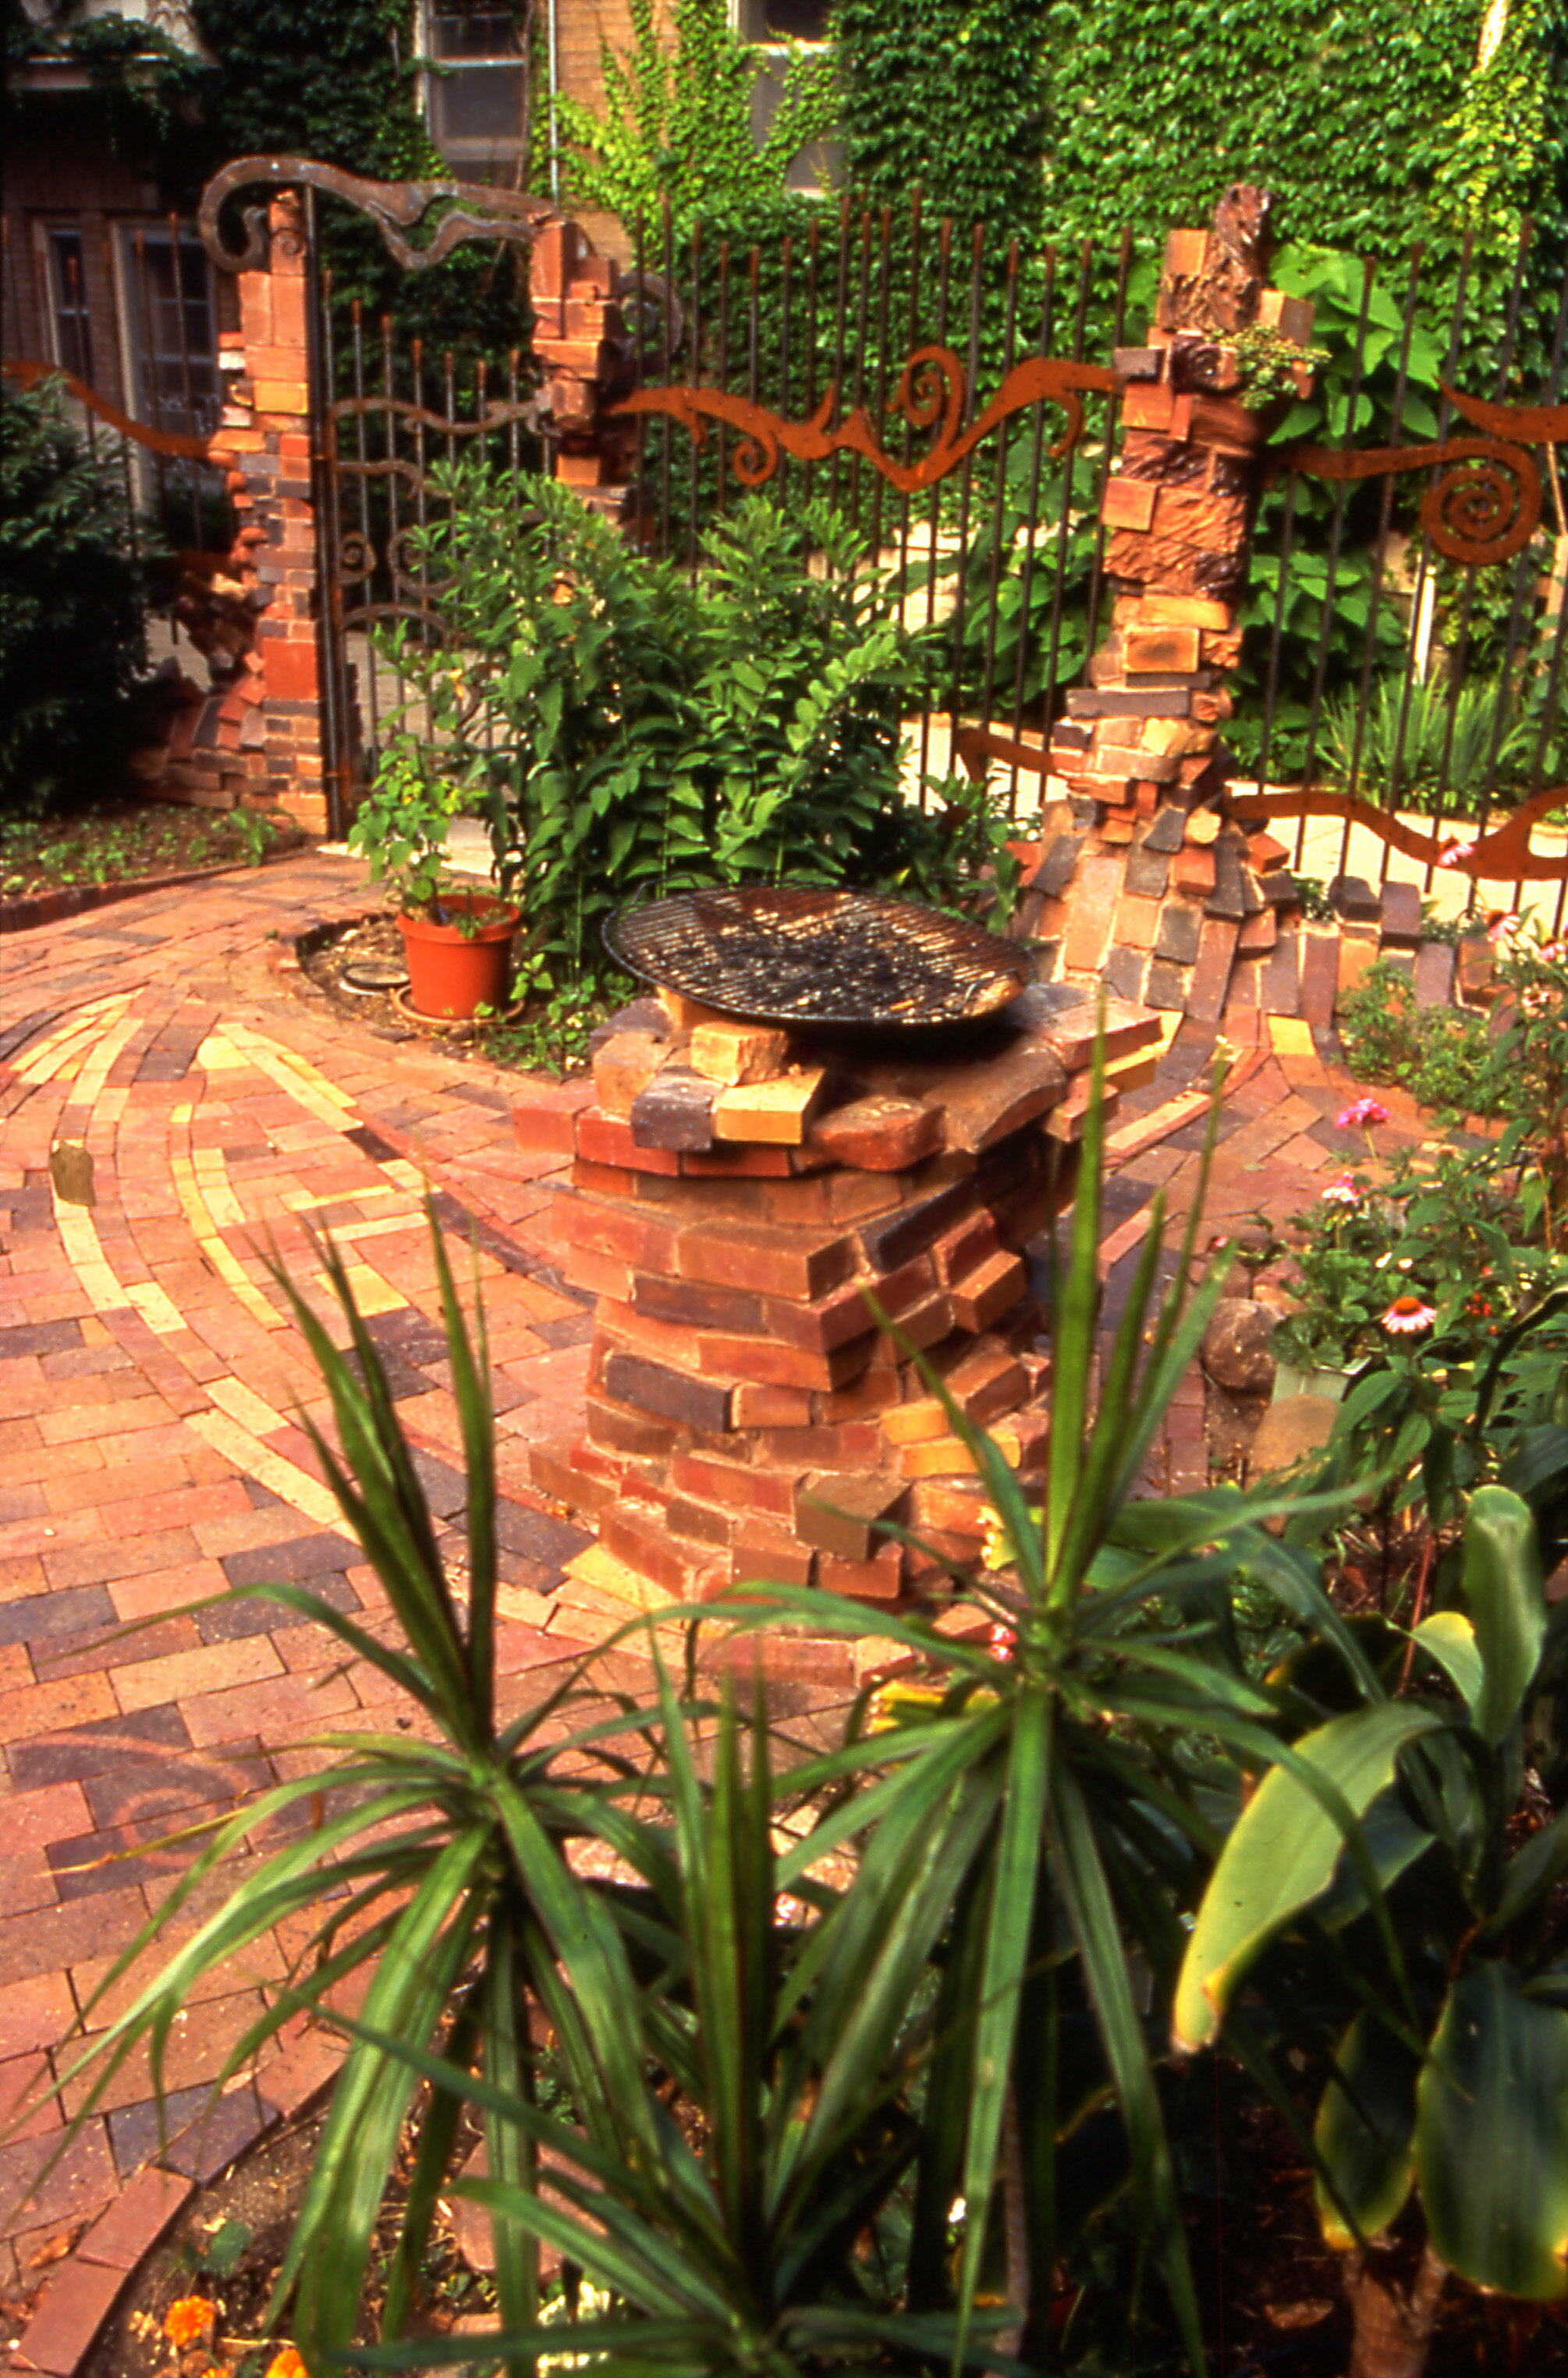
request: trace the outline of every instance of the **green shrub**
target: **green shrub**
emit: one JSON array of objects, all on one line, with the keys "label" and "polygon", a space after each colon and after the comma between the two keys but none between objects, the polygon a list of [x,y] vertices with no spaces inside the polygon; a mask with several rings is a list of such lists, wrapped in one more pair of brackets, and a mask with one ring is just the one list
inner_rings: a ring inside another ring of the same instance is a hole
[{"label": "green shrub", "polygon": [[0,806],[38,815],[78,793],[114,791],[126,743],[129,696],[146,659],[143,570],[132,546],[132,523],[117,455],[95,458],[84,449],[62,408],[57,384],[47,382],[21,394],[6,388],[0,403]]},{"label": "green shrub", "polygon": [[1485,1018],[1476,1012],[1445,1007],[1420,1008],[1410,978],[1388,961],[1377,960],[1343,1003],[1337,1019],[1349,1069],[1356,1079],[1402,1085],[1423,1105],[1451,1115],[1502,1112],[1507,1087],[1491,1063],[1490,1037]]},{"label": "green shrub", "polygon": [[[1001,827],[978,797],[954,782],[941,821],[904,802],[900,785],[900,715],[912,674],[908,643],[881,594],[850,576],[847,542],[826,512],[811,507],[798,530],[765,501],[750,498],[706,534],[698,575],[640,555],[570,491],[546,480],[521,484],[533,519],[520,534],[517,486],[493,487],[477,469],[459,469],[445,484],[454,509],[425,541],[432,576],[440,580],[451,647],[437,653],[395,631],[384,648],[429,705],[433,733],[400,731],[384,754],[389,771],[414,762],[464,787],[471,805],[487,814],[501,855],[502,885],[526,911],[535,987],[559,991],[603,967],[599,925],[624,900],[719,882],[783,878],[870,886],[952,903],[968,894],[982,862],[1008,871]],[[807,542],[826,553],[827,575],[807,569]]]}]

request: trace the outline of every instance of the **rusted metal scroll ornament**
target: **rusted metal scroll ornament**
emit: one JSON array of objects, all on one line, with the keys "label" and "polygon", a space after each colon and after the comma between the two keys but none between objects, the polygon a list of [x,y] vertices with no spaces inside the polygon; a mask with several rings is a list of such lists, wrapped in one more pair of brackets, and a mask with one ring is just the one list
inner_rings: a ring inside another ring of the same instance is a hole
[{"label": "rusted metal scroll ornament", "polygon": [[904,462],[887,451],[864,405],[832,427],[840,390],[832,383],[808,422],[788,422],[773,411],[722,390],[697,386],[643,388],[612,409],[620,413],[663,414],[683,425],[700,444],[712,419],[738,433],[740,440],[731,460],[736,477],[748,486],[763,485],[776,470],[782,452],[807,462],[846,451],[860,455],[899,491],[912,494],[932,486],[957,466],[1001,420],[1043,400],[1059,404],[1068,415],[1067,428],[1050,450],[1057,457],[1074,447],[1083,429],[1083,391],[1114,392],[1114,374],[1103,367],[1045,357],[1030,357],[1009,371],[995,397],[965,427],[968,378],[952,349],[929,344],[909,356],[887,410],[903,418],[912,432],[937,430],[932,443],[919,458]]},{"label": "rusted metal scroll ornament", "polygon": [[151,451],[173,458],[222,463],[230,459],[220,434],[194,434],[159,430],[136,421],[78,378],[53,362],[29,358],[6,358],[4,365],[5,375],[28,390],[47,379],[60,382],[76,401],[115,432]]},{"label": "rusted metal scroll ornament", "polygon": [[[231,273],[265,270],[269,245],[265,207],[245,207],[245,245],[235,250],[224,245],[220,226],[221,210],[229,198],[243,188],[309,186],[341,198],[371,218],[394,260],[408,270],[429,270],[468,239],[493,240],[527,247],[546,226],[564,220],[558,209],[545,198],[446,179],[389,185],[355,175],[317,161],[289,156],[249,156],[233,162],[206,185],[197,223],[206,251],[216,266]],[[425,243],[417,246],[402,236],[437,206],[446,207]]]},{"label": "rusted metal scroll ornament", "polygon": [[1446,464],[1424,493],[1420,509],[1420,523],[1439,551],[1463,564],[1487,564],[1506,560],[1526,546],[1541,520],[1542,475],[1531,447],[1556,447],[1568,439],[1568,405],[1509,406],[1470,398],[1441,381],[1442,394],[1461,417],[1488,435],[1445,438],[1435,443],[1356,450],[1311,447],[1292,449],[1286,459],[1288,470],[1335,481],[1356,481]]}]

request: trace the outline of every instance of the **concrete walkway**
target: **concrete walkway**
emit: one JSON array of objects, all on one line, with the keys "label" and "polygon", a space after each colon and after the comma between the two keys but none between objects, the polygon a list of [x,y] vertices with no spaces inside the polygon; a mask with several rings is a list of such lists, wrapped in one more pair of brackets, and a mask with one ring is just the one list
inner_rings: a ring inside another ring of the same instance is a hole
[{"label": "concrete walkway", "polygon": [[[526,1484],[529,1442],[570,1429],[581,1402],[591,1316],[553,1269],[544,1217],[563,1159],[517,1146],[509,1112],[519,1078],[422,1040],[382,1040],[301,986],[291,944],[310,925],[378,907],[356,861],[317,854],[148,895],[0,941],[0,2106],[36,2083],[114,1957],[136,1936],[171,1867],[140,1848],[177,1824],[218,1814],[314,1758],[301,1744],[321,1728],[387,1723],[388,1691],[377,1675],[340,1669],[319,1632],[239,1597],[194,1614],[181,1606],[266,1577],[297,1579],[375,1616],[376,1589],[322,1483],[297,1414],[325,1406],[303,1339],[261,1260],[269,1238],[315,1298],[322,1287],[305,1226],[330,1229],[347,1256],[442,1526],[461,1543],[461,1459],[422,1204],[428,1183],[461,1280],[475,1236],[490,1333],[502,1461],[503,1664],[514,1703],[540,1665],[577,1651],[552,1628],[560,1567],[590,1540]],[[67,2376],[131,2264],[191,2186],[330,2070],[329,2045],[305,2031],[161,2156],[146,2071],[134,2060],[30,2203],[19,2204],[60,2120],[50,2108],[0,2154],[0,2368]],[[1358,1150],[1331,1121],[1354,1090],[1300,1025],[1249,1016],[1230,1025],[1239,1047],[1207,1219],[1214,1233],[1305,1204]],[[1172,1231],[1190,1200],[1209,1044],[1180,1034],[1117,1123],[1102,1249],[1112,1314],[1155,1188],[1168,1183]],[[288,1942],[271,1938],[206,1984],[171,2046],[172,2129],[196,2123],[230,2044],[285,1969]],[[1172,1407],[1157,1482],[1178,1490],[1204,1479],[1203,1384],[1193,1376]],[[92,1203],[54,1185],[50,1154],[84,1146],[92,1160]],[[1418,1135],[1416,1110],[1390,1094],[1398,1135]],[[43,2263],[74,2247],[38,2301]]]}]

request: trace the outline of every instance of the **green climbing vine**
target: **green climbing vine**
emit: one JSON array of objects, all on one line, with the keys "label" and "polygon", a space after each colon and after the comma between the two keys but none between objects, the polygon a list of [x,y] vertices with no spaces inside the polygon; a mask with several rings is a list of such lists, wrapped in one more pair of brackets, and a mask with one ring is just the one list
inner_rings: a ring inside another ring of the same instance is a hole
[{"label": "green climbing vine", "polygon": [[1045,7],[1042,0],[839,0],[834,28],[843,90],[840,119],[851,182],[874,198],[901,205],[918,186],[964,234],[977,222],[1033,244],[1041,230],[1044,186]]},{"label": "green climbing vine", "polygon": [[632,42],[627,50],[603,45],[605,106],[602,115],[565,94],[557,102],[570,195],[578,205],[614,212],[629,231],[639,221],[654,224],[668,199],[673,228],[683,236],[699,219],[708,234],[737,239],[778,235],[791,220],[802,221],[800,202],[786,198],[786,170],[799,150],[832,131],[839,105],[832,57],[825,49],[794,46],[780,102],[760,144],[754,136],[750,111],[758,53],[732,30],[726,0],[677,0],[655,16],[654,0],[628,0]]}]

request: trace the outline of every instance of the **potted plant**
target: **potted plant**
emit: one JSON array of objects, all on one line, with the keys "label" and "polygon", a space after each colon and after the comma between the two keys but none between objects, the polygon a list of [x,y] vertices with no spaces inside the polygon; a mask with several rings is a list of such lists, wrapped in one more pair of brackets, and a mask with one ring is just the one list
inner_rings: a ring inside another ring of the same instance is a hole
[{"label": "potted plant", "polygon": [[497,1012],[506,1006],[513,943],[521,911],[494,892],[473,885],[454,885],[447,880],[447,836],[451,822],[464,808],[464,788],[442,774],[428,743],[403,727],[389,740],[347,838],[350,848],[365,859],[374,881],[391,880],[401,899],[398,919],[409,968],[410,1003],[419,1015],[451,1020],[471,1019],[482,1006]]}]

